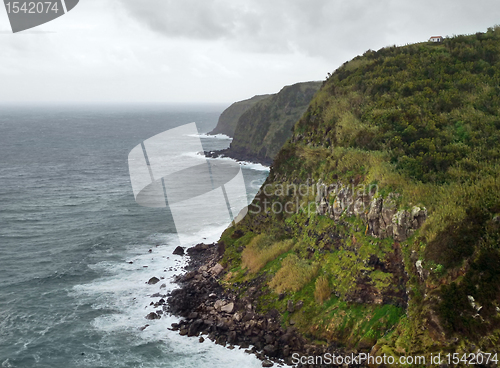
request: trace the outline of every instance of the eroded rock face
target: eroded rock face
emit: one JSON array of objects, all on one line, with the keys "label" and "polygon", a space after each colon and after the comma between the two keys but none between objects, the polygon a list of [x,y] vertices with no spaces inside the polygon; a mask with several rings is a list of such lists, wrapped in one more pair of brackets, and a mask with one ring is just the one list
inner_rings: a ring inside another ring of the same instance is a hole
[{"label": "eroded rock face", "polygon": [[414,206],[411,210],[399,210],[398,212],[396,201],[399,195],[391,192],[386,198],[376,197],[370,193],[360,192],[356,192],[355,188],[350,186],[344,186],[340,183],[332,185],[326,185],[320,182],[317,185],[317,192],[316,201],[318,214],[328,216],[335,221],[339,221],[342,215],[352,216],[356,216],[362,219],[368,226],[367,234],[380,238],[394,237],[396,241],[403,241],[412,235],[414,231],[421,227],[427,218],[427,210],[423,207]]}]

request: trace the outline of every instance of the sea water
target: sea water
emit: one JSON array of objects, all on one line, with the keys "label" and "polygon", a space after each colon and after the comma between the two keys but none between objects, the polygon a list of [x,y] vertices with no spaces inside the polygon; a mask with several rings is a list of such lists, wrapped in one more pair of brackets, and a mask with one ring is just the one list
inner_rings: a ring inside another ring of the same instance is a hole
[{"label": "sea water", "polygon": [[[171,277],[182,272],[186,259],[172,254],[178,242],[173,221],[168,209],[139,207],[135,202],[129,176],[127,157],[131,149],[150,137],[181,125],[196,122],[204,150],[226,149],[230,142],[229,137],[203,135],[215,126],[223,106],[162,106],[158,105],[126,106],[51,106],[17,105],[0,107],[0,367],[41,368],[198,367],[260,367],[261,363],[254,357],[237,348],[231,351],[208,340],[199,344],[198,339],[183,337],[168,329],[177,318],[165,315],[159,320],[148,320],[144,317],[155,309],[151,304],[153,294],[164,294],[176,287]],[[247,188],[247,200],[251,200],[269,173],[262,165],[246,164],[242,168]],[[189,235],[189,244],[216,241],[227,224],[214,221]],[[153,276],[162,279],[158,284],[148,286],[147,281]]]}]

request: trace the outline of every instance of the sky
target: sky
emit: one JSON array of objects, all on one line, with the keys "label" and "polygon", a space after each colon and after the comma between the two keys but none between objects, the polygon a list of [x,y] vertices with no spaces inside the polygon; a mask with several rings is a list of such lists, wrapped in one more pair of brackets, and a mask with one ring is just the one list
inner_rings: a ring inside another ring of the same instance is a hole
[{"label": "sky", "polygon": [[485,32],[489,27],[500,23],[500,3],[496,0],[465,1],[461,0],[420,1],[392,0],[176,0],[81,0],[77,7],[60,18],[30,30],[13,34],[5,11],[0,7],[0,103],[21,102],[66,103],[230,103],[257,95],[278,92],[283,86],[310,80],[322,80],[342,64],[369,49],[377,50],[383,47],[426,41],[431,36],[447,36]]}]

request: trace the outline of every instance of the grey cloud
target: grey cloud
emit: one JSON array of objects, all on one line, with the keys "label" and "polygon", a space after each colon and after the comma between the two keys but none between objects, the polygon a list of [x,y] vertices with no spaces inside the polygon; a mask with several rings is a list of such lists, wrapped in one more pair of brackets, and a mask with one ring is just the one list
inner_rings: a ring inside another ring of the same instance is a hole
[{"label": "grey cloud", "polygon": [[369,48],[379,48],[390,44],[422,41],[436,32],[443,35],[484,30],[488,26],[494,24],[500,13],[496,0],[484,0],[479,4],[467,0],[421,1],[383,0],[375,2],[363,0],[249,0],[245,1],[223,0],[147,0],[139,2],[135,0],[119,0],[133,17],[166,36],[208,40],[223,40],[233,48],[250,52],[271,53],[287,53],[296,52],[328,58],[362,52]]}]

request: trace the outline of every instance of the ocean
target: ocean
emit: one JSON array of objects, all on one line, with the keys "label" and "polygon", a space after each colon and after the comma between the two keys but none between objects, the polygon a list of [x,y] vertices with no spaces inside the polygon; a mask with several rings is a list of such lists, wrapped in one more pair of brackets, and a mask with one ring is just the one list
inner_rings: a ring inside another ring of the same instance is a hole
[{"label": "ocean", "polygon": [[[187,259],[171,254],[179,242],[169,209],[141,207],[135,201],[130,180],[127,156],[132,149],[148,138],[178,126],[196,122],[204,150],[227,148],[231,140],[224,136],[213,137],[204,134],[215,126],[223,106],[192,106],[128,105],[70,106],[0,105],[0,367],[40,368],[199,367],[261,367],[261,361],[237,348],[230,350],[209,341],[199,343],[197,338],[183,337],[168,329],[177,318],[165,315],[159,320],[148,320],[144,317],[155,309],[150,304],[157,293],[165,294],[177,286],[172,281],[173,276],[180,273]],[[250,201],[268,175],[268,169],[258,164],[243,164],[242,170],[247,190],[246,201]],[[190,244],[216,241],[227,224],[212,218],[187,236]],[[153,286],[146,283],[153,276],[162,280]],[[179,144],[179,153],[195,154]]]}]

